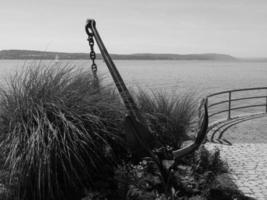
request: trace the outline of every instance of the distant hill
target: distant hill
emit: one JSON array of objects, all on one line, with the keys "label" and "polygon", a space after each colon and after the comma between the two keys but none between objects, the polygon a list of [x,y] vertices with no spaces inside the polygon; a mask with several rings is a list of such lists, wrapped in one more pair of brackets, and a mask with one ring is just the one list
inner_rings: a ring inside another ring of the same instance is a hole
[{"label": "distant hill", "polygon": [[251,62],[262,62],[266,63],[267,62],[267,58],[262,57],[264,58],[257,57],[259,58],[239,58],[240,61]]},{"label": "distant hill", "polygon": [[128,56],[130,56],[134,59],[151,59],[151,60],[155,59],[159,59],[176,60],[236,60],[236,58],[229,55],[223,54],[210,53],[202,54],[153,54],[145,53],[143,54],[132,54]]},{"label": "distant hill", "polygon": [[[111,54],[112,59],[129,60],[184,60],[212,60],[233,61],[238,59],[229,55],[221,54],[210,53],[206,54],[184,54],[186,55],[178,54],[161,54],[143,53],[140,53],[136,54]],[[82,59],[89,59],[89,53],[75,53],[53,52],[43,51],[25,50],[1,50],[0,53],[0,59],[56,59],[54,58],[63,59],[71,59],[75,60]],[[101,58],[101,55],[97,54],[97,59]]]}]

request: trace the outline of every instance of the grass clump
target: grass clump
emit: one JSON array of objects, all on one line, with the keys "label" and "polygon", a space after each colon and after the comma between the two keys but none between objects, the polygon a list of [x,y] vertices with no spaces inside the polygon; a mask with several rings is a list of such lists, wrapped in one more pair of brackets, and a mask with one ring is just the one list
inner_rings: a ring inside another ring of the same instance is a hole
[{"label": "grass clump", "polygon": [[165,92],[154,91],[150,94],[142,90],[141,90],[136,94],[136,98],[141,110],[144,114],[148,122],[150,129],[162,146],[163,145],[168,145],[175,149],[180,148],[181,144],[184,140],[189,139],[188,133],[192,127],[194,121],[196,117],[197,109],[197,104],[194,97],[193,93],[184,94],[179,96],[177,95],[170,95],[163,93]]},{"label": "grass clump", "polygon": [[36,68],[27,68],[23,73],[17,74],[8,82],[8,86],[0,91],[0,125],[1,129],[0,140],[0,150],[5,160],[5,168],[9,173],[9,184],[15,186],[15,192],[18,199],[42,199],[46,200],[59,199],[77,199],[82,193],[83,188],[93,187],[96,180],[111,172],[115,164],[113,148],[120,146],[120,125],[121,121],[122,109],[118,109],[121,105],[116,95],[112,94],[105,86],[97,89],[93,86],[93,77],[86,71],[76,70],[72,67],[49,67],[41,66]]}]

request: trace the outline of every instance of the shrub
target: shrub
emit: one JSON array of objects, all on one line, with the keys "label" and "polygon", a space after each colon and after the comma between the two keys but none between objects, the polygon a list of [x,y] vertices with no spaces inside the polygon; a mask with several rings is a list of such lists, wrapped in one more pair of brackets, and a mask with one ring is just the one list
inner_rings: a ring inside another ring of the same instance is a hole
[{"label": "shrub", "polygon": [[253,198],[246,197],[237,187],[232,180],[228,173],[228,168],[225,162],[221,160],[218,149],[213,152],[209,151],[204,147],[201,148],[186,158],[174,168],[170,177],[169,182],[171,185],[171,192],[166,191],[163,183],[159,177],[159,171],[154,162],[144,160],[137,165],[134,165],[127,163],[118,167],[115,176],[116,180],[120,183],[120,187],[118,187],[118,193],[122,194],[120,199],[151,200],[157,199],[161,200],[174,199],[210,200],[214,199],[245,200],[253,200]]},{"label": "shrub", "polygon": [[84,187],[95,187],[95,181],[108,178],[115,164],[115,154],[112,147],[121,147],[121,137],[119,129],[123,110],[118,98],[111,89],[101,84],[98,88],[94,87],[93,78],[86,70],[75,70],[74,67],[66,66],[62,67],[58,66],[51,67],[40,66],[38,67],[29,67],[21,73],[18,73],[9,80],[6,88],[0,91],[0,125],[1,129],[0,140],[0,150],[3,154],[5,159],[5,167],[9,173],[9,184],[15,185],[14,191],[19,199],[42,199],[46,200],[59,199],[79,199]]},{"label": "shrub", "polygon": [[[166,190],[164,184],[160,178],[159,171],[155,163],[145,160],[137,165],[126,164],[117,168],[116,174],[116,179],[120,181],[119,193],[125,195],[125,196],[120,199],[124,199],[127,195],[127,199],[166,199],[170,198],[179,199],[207,199],[214,189],[214,185],[223,194],[227,193],[227,189],[223,188],[218,188],[222,186],[221,182],[217,182],[217,178],[223,174],[226,175],[228,169],[226,164],[220,158],[218,151],[210,152],[203,147],[202,147],[193,154],[189,156],[182,162],[174,167],[170,174],[168,183],[171,191]],[[234,199],[235,195],[233,194],[241,194],[236,187],[231,187],[233,192],[229,199]]]},{"label": "shrub", "polygon": [[193,161],[191,161],[193,165],[194,171],[199,174],[202,174],[208,171],[209,171],[215,174],[215,175],[229,172],[229,168],[226,162],[222,160],[220,155],[220,151],[217,147],[214,151],[209,151],[203,146],[201,146],[198,151],[195,152],[194,156]]}]

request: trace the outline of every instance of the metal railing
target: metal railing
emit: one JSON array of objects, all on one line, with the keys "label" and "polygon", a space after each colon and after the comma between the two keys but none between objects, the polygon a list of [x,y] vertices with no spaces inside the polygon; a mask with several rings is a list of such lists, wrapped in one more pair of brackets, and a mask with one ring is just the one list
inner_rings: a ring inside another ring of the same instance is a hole
[{"label": "metal railing", "polygon": [[242,122],[266,116],[267,112],[267,87],[256,87],[254,88],[249,88],[230,90],[214,93],[207,96],[207,103],[209,123],[207,131],[210,137],[209,141],[217,141],[223,143],[231,144],[230,142],[223,138],[223,133],[231,127]]},{"label": "metal railing", "polygon": [[[230,120],[232,117],[232,111],[245,109],[247,108],[264,107],[264,111],[260,112],[261,113],[265,112],[266,114],[267,112],[267,87],[258,87],[254,88],[247,88],[241,89],[229,90],[211,94],[207,96],[208,100],[209,117],[210,119],[213,117],[222,113],[227,113],[227,120]],[[248,105],[236,106],[232,106],[233,102],[238,102],[248,100],[253,100],[251,99],[264,100],[264,104],[263,102],[256,102],[258,101],[251,102],[250,101]],[[254,91],[252,92],[259,91],[264,91],[265,93],[264,95],[260,95],[258,94],[254,96],[250,95],[251,96],[246,96],[248,91]],[[240,96],[244,96],[245,94],[245,97],[234,97],[234,94],[238,94]],[[221,108],[220,110],[220,106],[224,104],[227,107],[226,110],[224,105],[222,110]],[[214,101],[215,98],[220,99],[224,99],[220,101]],[[226,97],[219,97],[223,95],[226,95]],[[211,99],[213,99],[214,100],[212,102]],[[211,108],[213,108],[213,112]]]}]

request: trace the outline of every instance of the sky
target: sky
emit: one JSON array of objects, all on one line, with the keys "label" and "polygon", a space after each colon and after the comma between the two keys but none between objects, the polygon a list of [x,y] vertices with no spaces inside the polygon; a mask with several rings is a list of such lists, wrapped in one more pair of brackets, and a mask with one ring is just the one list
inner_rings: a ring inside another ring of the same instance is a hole
[{"label": "sky", "polygon": [[22,49],[69,52],[89,52],[87,37],[84,30],[86,18],[94,18],[99,32],[108,50],[113,53],[127,54],[134,53],[175,53],[179,54],[202,53],[220,53],[229,54],[238,57],[267,57],[267,0],[15,0],[0,0],[0,49]]}]

